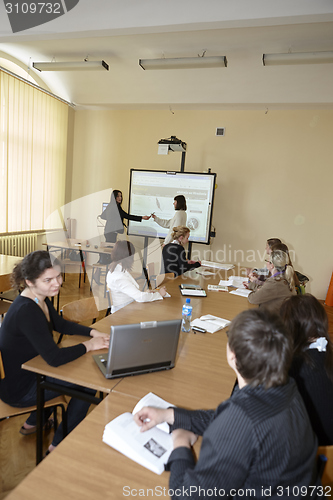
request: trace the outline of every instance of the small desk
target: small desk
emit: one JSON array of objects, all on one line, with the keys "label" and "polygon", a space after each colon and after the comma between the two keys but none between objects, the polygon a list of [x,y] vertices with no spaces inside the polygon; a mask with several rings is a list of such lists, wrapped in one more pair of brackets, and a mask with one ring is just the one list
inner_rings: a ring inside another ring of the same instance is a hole
[{"label": "small desk", "polygon": [[48,250],[51,248],[62,250],[71,250],[80,252],[81,261],[84,262],[83,253],[94,253],[99,254],[101,253],[109,255],[112,252],[113,246],[104,246],[86,245],[85,240],[77,239],[71,239],[70,241],[66,241],[48,242],[46,245]]},{"label": "small desk", "polygon": [[[86,240],[74,239],[70,239],[66,241],[48,242],[46,245],[48,251],[51,247],[53,249],[57,249],[61,251],[61,261],[63,258],[63,251],[74,251],[79,252],[81,264],[83,270],[84,278],[84,283],[86,279],[86,269],[85,258],[84,254],[86,253],[103,254],[110,255],[113,249],[113,245],[111,246],[107,246],[87,245]],[[79,276],[79,288],[81,281],[81,273]],[[106,290],[106,282],[105,284],[104,297]],[[76,263],[73,260],[72,263]],[[79,263],[79,261],[76,262]]]},{"label": "small desk", "polygon": [[[48,376],[106,393],[108,393],[119,383],[120,379],[109,380],[104,377],[91,357],[99,351],[89,352],[77,359],[69,363],[56,368],[49,365],[39,356],[23,364],[22,368],[37,374],[37,428],[36,451],[36,461],[37,465],[42,459],[43,455],[43,433],[42,418],[44,403],[44,388],[43,386],[45,377]],[[65,339],[62,345],[67,346],[74,345],[87,340],[87,337],[72,336]],[[47,383],[50,389],[59,391],[59,393],[72,395],[70,389],[63,386],[59,386]],[[96,404],[101,398],[93,399],[94,397],[81,394],[82,398]]]}]

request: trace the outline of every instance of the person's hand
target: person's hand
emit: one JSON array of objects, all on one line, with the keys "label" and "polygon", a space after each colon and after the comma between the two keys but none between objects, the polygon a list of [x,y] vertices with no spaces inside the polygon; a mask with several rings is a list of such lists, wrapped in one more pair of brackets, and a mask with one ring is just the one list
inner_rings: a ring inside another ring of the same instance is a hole
[{"label": "person's hand", "polygon": [[98,337],[104,337],[106,340],[109,339],[110,336],[109,335],[99,331],[95,329],[92,329],[90,333],[90,336],[95,338]]},{"label": "person's hand", "polygon": [[151,217],[155,220],[156,219],[156,215],[153,213],[152,212]]},{"label": "person's hand", "polygon": [[254,282],[258,280],[258,276],[257,273],[253,272],[251,272],[248,276],[249,280],[252,282]]},{"label": "person's hand", "polygon": [[243,284],[243,285],[247,290],[248,288],[248,283],[249,285],[248,281],[244,281]]},{"label": "person's hand", "polygon": [[144,407],[134,415],[134,420],[139,427],[140,425],[140,431],[143,432],[148,430],[161,423],[166,422],[171,425],[173,424],[174,420],[174,412],[173,408],[164,409],[152,407]]},{"label": "person's hand", "polygon": [[87,352],[92,351],[98,350],[105,349],[109,348],[109,337],[105,336],[97,336],[99,337],[94,337],[89,340],[90,341],[83,342],[83,345],[85,345]]},{"label": "person's hand", "polygon": [[165,286],[162,287],[157,290],[163,298],[165,296],[167,292]]},{"label": "person's hand", "polygon": [[181,429],[177,429],[173,431],[172,432],[172,436],[174,449],[180,447],[186,447],[191,448],[197,440],[198,436],[192,432],[187,430]]},{"label": "person's hand", "polygon": [[192,264],[191,265],[198,263],[201,265],[201,261],[188,260],[188,264]]},{"label": "person's hand", "polygon": [[151,216],[142,216],[142,219],[145,220],[149,220]]}]

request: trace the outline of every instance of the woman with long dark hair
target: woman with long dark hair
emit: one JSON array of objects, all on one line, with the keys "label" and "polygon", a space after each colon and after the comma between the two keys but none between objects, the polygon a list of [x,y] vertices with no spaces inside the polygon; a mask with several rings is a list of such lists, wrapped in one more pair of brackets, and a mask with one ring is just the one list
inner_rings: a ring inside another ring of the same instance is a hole
[{"label": "woman with long dark hair", "polygon": [[106,208],[100,216],[101,219],[106,220],[104,231],[106,242],[110,242],[115,243],[117,239],[117,234],[124,234],[124,224],[123,220],[125,219],[133,221],[140,222],[143,220],[148,220],[151,216],[141,216],[133,215],[126,213],[123,209],[121,205],[123,200],[122,192],[119,190],[113,190],[111,194],[110,201]]},{"label": "woman with long dark hair", "polygon": [[[10,307],[0,328],[0,350],[3,363],[5,377],[1,380],[0,387],[1,400],[14,407],[26,407],[36,405],[37,397],[37,384],[35,374],[21,368],[22,364],[39,355],[51,366],[60,366],[76,359],[90,351],[107,348],[109,344],[109,337],[96,330],[64,320],[53,307],[49,298],[58,295],[62,281],[61,268],[58,259],[52,259],[47,251],[36,251],[29,254],[15,266],[12,275],[12,281],[14,288],[21,292]],[[68,431],[70,432],[85,416],[91,404],[79,399],[72,398],[67,409]],[[57,345],[53,338],[53,331],[71,335],[83,335],[87,337],[86,341],[70,347],[62,347]],[[36,412],[33,412],[20,429],[21,434],[26,435],[36,432]],[[57,429],[49,449],[50,452],[58,445],[62,438],[62,424]],[[60,380],[56,380],[57,384],[68,386],[83,392],[92,393],[92,391]],[[45,390],[45,399],[50,400],[59,395],[55,391]],[[50,410],[45,410],[45,420],[47,420]]]},{"label": "woman with long dark hair", "polygon": [[293,296],[281,306],[281,315],[284,322],[293,339],[293,361],[291,366],[290,375],[294,378],[305,403],[313,428],[318,437],[319,445],[333,445],[333,345],[328,332],[328,320],[326,312],[321,303],[311,294]]},{"label": "woman with long dark hair", "polygon": [[112,262],[110,266],[110,270],[107,275],[107,286],[111,292],[112,302],[111,312],[113,313],[134,301],[141,302],[150,302],[158,300],[162,300],[166,293],[165,287],[161,287],[158,291],[141,291],[138,284],[130,273],[134,262],[135,247],[132,243],[126,240],[118,240],[112,252]]}]

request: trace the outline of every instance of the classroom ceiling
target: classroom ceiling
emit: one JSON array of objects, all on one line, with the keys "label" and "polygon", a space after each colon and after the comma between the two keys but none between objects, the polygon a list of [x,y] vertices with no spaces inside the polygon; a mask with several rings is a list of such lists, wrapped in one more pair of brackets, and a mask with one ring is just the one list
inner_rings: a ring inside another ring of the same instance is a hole
[{"label": "classroom ceiling", "polygon": [[[262,53],[333,51],[333,2],[329,0],[279,0],[177,0],[162,1],[158,0],[80,0],[73,9],[57,19],[37,27],[13,34],[4,7],[4,3],[0,3],[0,57],[8,56],[26,68],[31,66],[32,61],[78,61],[87,57],[91,60],[103,59],[111,66],[108,72],[50,72],[37,74],[54,93],[75,104],[79,108],[134,109],[238,109],[333,108],[333,64],[263,67]],[[225,55],[228,62],[228,68],[144,71],[137,63],[140,58],[196,57],[203,56]]]}]

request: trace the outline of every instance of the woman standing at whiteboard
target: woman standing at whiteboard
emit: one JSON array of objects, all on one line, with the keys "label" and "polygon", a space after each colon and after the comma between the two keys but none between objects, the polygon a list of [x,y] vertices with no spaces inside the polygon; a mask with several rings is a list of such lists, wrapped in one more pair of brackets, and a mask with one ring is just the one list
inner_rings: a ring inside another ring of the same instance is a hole
[{"label": "woman standing at whiteboard", "polygon": [[107,206],[103,212],[99,217],[102,219],[106,220],[104,232],[106,242],[110,242],[115,243],[117,239],[117,234],[124,234],[124,224],[123,219],[131,220],[133,221],[140,222],[143,220],[148,220],[151,216],[138,216],[129,214],[124,211],[121,205],[123,199],[121,190],[113,190],[112,194],[111,192],[110,202]]},{"label": "woman standing at whiteboard", "polygon": [[153,214],[152,215],[156,223],[165,228],[169,228],[169,231],[164,241],[163,245],[169,244],[172,240],[172,236],[173,228],[179,226],[186,226],[187,216],[186,212],[187,208],[185,196],[181,195],[175,196],[173,204],[175,209],[175,214],[172,219],[166,220],[168,219],[162,219]]}]

